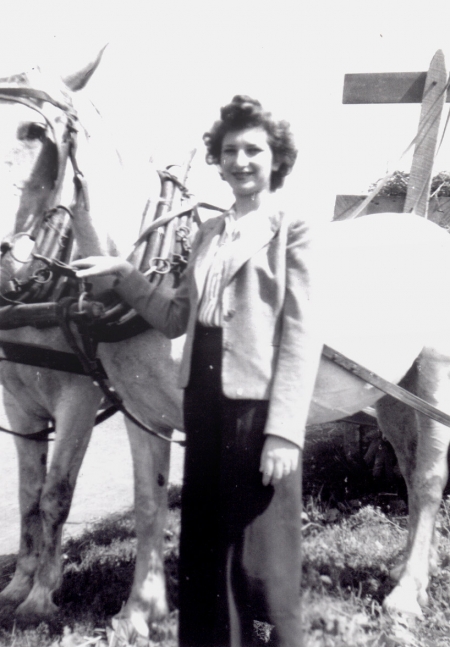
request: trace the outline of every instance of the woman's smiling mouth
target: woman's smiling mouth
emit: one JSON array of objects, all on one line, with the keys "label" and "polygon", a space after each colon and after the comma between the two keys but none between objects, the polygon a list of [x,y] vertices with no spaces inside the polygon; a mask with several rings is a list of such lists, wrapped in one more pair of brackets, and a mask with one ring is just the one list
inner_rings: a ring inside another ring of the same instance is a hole
[{"label": "woman's smiling mouth", "polygon": [[249,171],[240,171],[238,172],[233,173],[233,174],[234,177],[239,180],[245,180],[253,176],[253,173]]}]

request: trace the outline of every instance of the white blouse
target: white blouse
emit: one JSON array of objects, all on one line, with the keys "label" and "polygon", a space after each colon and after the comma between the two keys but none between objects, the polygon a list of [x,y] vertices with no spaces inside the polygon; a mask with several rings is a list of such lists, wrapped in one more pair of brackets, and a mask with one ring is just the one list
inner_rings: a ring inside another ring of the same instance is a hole
[{"label": "white blouse", "polygon": [[206,278],[203,293],[200,300],[198,312],[198,322],[204,326],[211,327],[221,327],[222,323],[222,305],[221,301],[224,284],[224,273],[226,261],[232,255],[233,251],[232,247],[234,242],[240,238],[240,221],[246,217],[236,219],[234,210],[232,209],[226,214],[224,231],[217,241],[217,247],[209,270]]}]

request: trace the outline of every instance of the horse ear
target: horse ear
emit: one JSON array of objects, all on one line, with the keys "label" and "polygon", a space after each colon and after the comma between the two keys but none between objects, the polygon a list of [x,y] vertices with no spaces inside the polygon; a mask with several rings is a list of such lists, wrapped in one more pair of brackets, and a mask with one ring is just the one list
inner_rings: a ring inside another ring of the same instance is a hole
[{"label": "horse ear", "polygon": [[100,51],[95,59],[86,65],[85,67],[78,71],[63,77],[63,81],[68,87],[68,88],[74,92],[78,91],[84,88],[96,70],[102,58],[103,53],[107,46],[107,43]]}]

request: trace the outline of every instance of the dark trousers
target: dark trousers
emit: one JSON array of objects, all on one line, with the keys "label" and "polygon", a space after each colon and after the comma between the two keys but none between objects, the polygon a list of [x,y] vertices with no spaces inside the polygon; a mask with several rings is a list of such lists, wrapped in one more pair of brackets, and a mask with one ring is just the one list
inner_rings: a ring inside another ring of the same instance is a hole
[{"label": "dark trousers", "polygon": [[190,382],[185,392],[184,409],[187,440],[185,458],[180,546],[179,625],[180,647],[242,647],[252,644],[253,622],[256,618],[274,624],[273,642],[280,647],[301,647],[300,588],[301,566],[301,468],[275,486],[262,486],[262,476],[259,469],[268,405],[266,401],[228,399],[221,392],[221,330],[198,327],[196,333]]}]

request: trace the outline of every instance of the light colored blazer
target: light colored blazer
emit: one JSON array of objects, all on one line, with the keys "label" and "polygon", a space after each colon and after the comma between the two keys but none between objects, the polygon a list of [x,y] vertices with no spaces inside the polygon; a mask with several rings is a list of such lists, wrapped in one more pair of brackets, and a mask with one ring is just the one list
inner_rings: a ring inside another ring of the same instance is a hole
[{"label": "light colored blazer", "polygon": [[[244,218],[254,218],[254,223],[246,222],[246,234],[233,243],[233,254],[225,270],[225,282],[222,299],[223,325],[223,352],[222,381],[224,394],[231,399],[261,399],[270,401],[266,433],[280,436],[302,446],[305,426],[321,353],[321,341],[317,332],[313,299],[314,262],[309,225],[283,212],[266,209],[249,214]],[[193,245],[188,264],[178,289],[168,291],[151,284],[136,270],[116,286],[117,292],[153,326],[172,339],[187,332],[180,371],[179,386],[185,388],[189,382],[192,349],[199,302],[215,248],[214,239],[220,236],[225,225],[225,213],[202,224]]]}]

